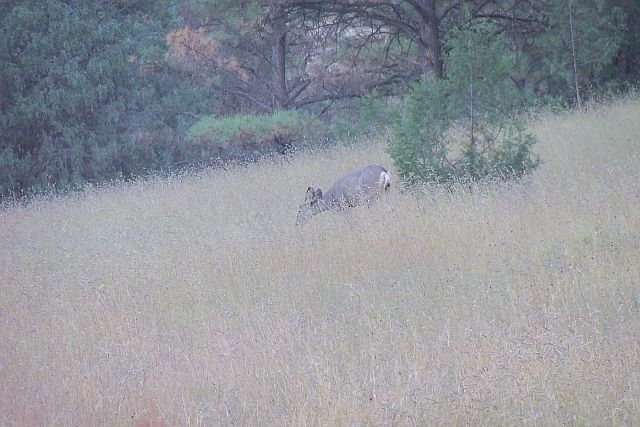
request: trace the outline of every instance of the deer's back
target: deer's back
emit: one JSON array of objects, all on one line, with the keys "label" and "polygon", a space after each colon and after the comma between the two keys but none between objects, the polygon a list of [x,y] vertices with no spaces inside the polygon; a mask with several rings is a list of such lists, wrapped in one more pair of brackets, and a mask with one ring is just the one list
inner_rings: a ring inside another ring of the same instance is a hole
[{"label": "deer's back", "polygon": [[353,206],[369,202],[373,198],[385,191],[389,185],[389,176],[386,169],[377,165],[371,165],[351,172],[334,183],[325,196],[328,203],[335,204],[341,204]]}]

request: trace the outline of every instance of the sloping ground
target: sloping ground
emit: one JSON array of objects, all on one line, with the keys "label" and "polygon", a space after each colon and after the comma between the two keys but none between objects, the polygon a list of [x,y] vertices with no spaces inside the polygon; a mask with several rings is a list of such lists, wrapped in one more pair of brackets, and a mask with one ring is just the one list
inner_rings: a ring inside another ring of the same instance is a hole
[{"label": "sloping ground", "polygon": [[544,165],[521,183],[484,185],[451,193],[432,188],[409,194],[395,189],[374,206],[317,215],[303,228],[294,227],[296,210],[308,185],[325,187],[346,171],[371,162],[391,166],[382,138],[371,143],[298,154],[294,158],[93,190],[64,198],[44,199],[0,212],[0,425],[154,425],[511,424],[632,424],[640,422],[640,234],[640,103],[626,101],[586,111],[546,117],[533,124]]}]

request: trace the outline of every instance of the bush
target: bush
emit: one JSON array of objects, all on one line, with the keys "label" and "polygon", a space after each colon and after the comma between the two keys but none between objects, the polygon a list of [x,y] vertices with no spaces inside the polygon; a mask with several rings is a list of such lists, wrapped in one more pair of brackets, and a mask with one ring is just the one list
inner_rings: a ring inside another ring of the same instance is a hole
[{"label": "bush", "polygon": [[187,137],[194,143],[201,147],[202,157],[217,158],[255,158],[265,154],[278,152],[284,153],[292,148],[297,142],[309,138],[317,139],[323,133],[321,124],[309,116],[293,111],[281,111],[268,115],[238,115],[219,118],[212,116],[204,117],[193,125],[187,132]]},{"label": "bush", "polygon": [[503,38],[495,34],[491,26],[483,25],[454,34],[448,41],[449,52],[445,57],[446,78],[442,79],[427,75],[411,89],[404,102],[404,114],[394,129],[394,134],[389,150],[399,174],[405,183],[412,185],[420,182],[451,183],[455,181],[474,181],[485,178],[514,179],[538,166],[540,160],[531,152],[536,140],[533,135],[526,133],[521,122],[514,118],[514,111],[518,106],[518,97],[514,86],[508,78],[512,65]]}]

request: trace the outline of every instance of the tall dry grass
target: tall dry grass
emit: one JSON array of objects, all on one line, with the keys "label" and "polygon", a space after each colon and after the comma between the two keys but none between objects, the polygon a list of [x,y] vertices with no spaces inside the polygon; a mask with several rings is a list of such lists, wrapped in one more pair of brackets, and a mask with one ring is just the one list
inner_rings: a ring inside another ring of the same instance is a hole
[{"label": "tall dry grass", "polygon": [[545,165],[519,184],[487,184],[451,193],[432,188],[409,194],[395,190],[371,208],[358,208],[346,214],[328,212],[314,217],[305,228],[294,227],[296,210],[309,184],[325,187],[349,169],[370,163],[390,164],[383,141],[300,154],[291,159],[104,188],[68,197],[48,198],[0,210],[0,425],[356,425],[525,424],[616,425],[640,423],[640,102],[628,101],[577,112],[545,117],[532,124]]}]

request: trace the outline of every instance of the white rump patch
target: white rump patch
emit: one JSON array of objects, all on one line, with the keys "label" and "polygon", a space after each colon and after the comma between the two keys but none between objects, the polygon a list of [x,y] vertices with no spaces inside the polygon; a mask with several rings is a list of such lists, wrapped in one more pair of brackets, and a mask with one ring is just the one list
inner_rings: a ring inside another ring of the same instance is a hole
[{"label": "white rump patch", "polygon": [[390,176],[388,172],[387,172],[382,171],[380,175],[379,182],[379,186],[380,192],[384,192],[390,185]]}]

